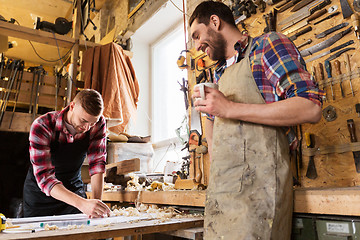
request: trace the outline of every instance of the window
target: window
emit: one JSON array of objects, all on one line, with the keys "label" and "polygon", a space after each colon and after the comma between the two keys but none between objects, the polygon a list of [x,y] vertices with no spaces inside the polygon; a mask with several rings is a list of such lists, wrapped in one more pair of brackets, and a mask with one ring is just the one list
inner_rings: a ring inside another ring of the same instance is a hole
[{"label": "window", "polygon": [[186,112],[184,98],[184,93],[180,91],[182,80],[183,78],[187,79],[187,71],[179,69],[176,63],[176,61],[180,53],[185,47],[183,30],[181,25],[163,38],[152,45],[152,102],[152,141],[157,142],[176,137],[176,129],[180,127],[186,115]]}]

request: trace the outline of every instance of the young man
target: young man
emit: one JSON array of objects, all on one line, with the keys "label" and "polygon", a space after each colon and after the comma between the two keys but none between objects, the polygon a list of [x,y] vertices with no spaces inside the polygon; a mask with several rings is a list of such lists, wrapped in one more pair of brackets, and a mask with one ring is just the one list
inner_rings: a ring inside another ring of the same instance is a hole
[{"label": "young man", "polygon": [[[29,139],[30,143],[30,160],[32,165],[29,169],[24,186],[24,217],[45,216],[78,213],[82,212],[90,217],[102,217],[109,214],[110,211],[106,204],[101,201],[103,186],[103,174],[105,170],[106,152],[106,122],[102,115],[103,109],[103,101],[101,95],[95,90],[87,89],[78,93],[68,107],[61,111],[50,112],[36,119],[33,123],[31,127]],[[89,168],[91,179],[92,194],[94,199],[86,199],[86,196],[81,178],[81,167],[86,156],[86,154],[89,161]]]},{"label": "young man", "polygon": [[[205,211],[205,239],[290,239],[292,216],[292,178],[289,168],[289,145],[283,128],[308,122],[315,123],[321,119],[321,92],[316,87],[311,76],[305,69],[304,62],[296,48],[286,36],[273,32],[254,38],[242,34],[237,27],[230,9],[221,2],[205,1],[197,6],[189,20],[191,35],[197,50],[202,50],[213,60],[218,61],[214,76],[219,85],[219,89],[205,88],[206,100],[196,100],[195,105],[197,110],[209,114],[205,129],[212,159]],[[192,98],[200,98],[200,92],[195,88]]]}]

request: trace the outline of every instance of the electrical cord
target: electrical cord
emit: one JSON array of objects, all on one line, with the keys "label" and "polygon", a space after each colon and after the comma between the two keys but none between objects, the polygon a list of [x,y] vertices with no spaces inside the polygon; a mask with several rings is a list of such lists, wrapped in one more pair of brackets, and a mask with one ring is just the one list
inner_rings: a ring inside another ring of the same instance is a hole
[{"label": "electrical cord", "polygon": [[[67,52],[61,57],[60,53],[59,55],[60,59],[49,60],[44,58],[40,56],[34,46],[30,40],[27,41],[30,43],[30,44],[35,53],[38,57],[44,61],[49,62],[56,62],[60,60],[61,60],[62,63],[62,59],[66,57],[71,51],[75,44],[75,42],[72,46],[68,51],[69,52]],[[58,49],[58,53],[59,51],[59,47],[57,43],[56,36],[55,38],[55,33],[53,32],[57,47]],[[19,22],[15,19],[15,22],[20,26],[21,26]]]},{"label": "electrical cord", "polygon": [[191,17],[187,14],[182,10],[171,0],[170,1],[177,9],[188,17]]}]

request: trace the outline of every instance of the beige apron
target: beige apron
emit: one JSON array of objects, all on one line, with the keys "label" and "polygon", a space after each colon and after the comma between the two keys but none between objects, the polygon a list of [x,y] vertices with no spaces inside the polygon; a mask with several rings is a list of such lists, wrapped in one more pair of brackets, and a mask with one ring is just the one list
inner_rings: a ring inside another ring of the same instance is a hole
[{"label": "beige apron", "polygon": [[[209,183],[205,208],[205,239],[251,240],[255,239],[268,240],[290,240],[292,213],[292,178],[289,166],[289,146],[285,135],[280,128],[250,123],[237,120],[225,119],[216,117],[213,130],[213,149]],[[236,102],[259,104],[266,104],[255,82],[250,66],[249,55],[252,39],[249,39],[249,45],[246,51],[244,59],[226,69],[219,82],[219,90],[230,100]]]}]

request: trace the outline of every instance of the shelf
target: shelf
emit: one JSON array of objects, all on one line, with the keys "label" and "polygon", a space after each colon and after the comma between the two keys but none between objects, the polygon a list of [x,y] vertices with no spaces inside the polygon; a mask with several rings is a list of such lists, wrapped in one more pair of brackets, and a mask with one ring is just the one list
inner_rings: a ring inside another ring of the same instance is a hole
[{"label": "shelf", "polygon": [[[49,32],[33,29],[1,21],[0,22],[0,29],[1,35],[23,39],[37,42],[50,45],[57,46],[64,48],[72,48],[75,43],[75,39],[65,35],[54,34]],[[79,40],[79,46],[80,50],[84,50],[86,44],[86,47],[91,47],[100,46],[100,44],[94,43],[89,41]]]},{"label": "shelf", "polygon": [[[313,189],[296,189],[294,192],[294,212],[299,213],[323,214],[334,215],[343,215],[360,216],[360,206],[358,203],[360,196],[360,187],[350,187],[348,188],[335,188]],[[138,198],[138,191],[106,192],[103,195],[103,200],[106,201],[134,202],[137,198],[138,202],[156,204],[181,205],[203,207],[206,199],[206,191],[182,191],[171,191],[153,192],[141,191],[139,199]]]}]

